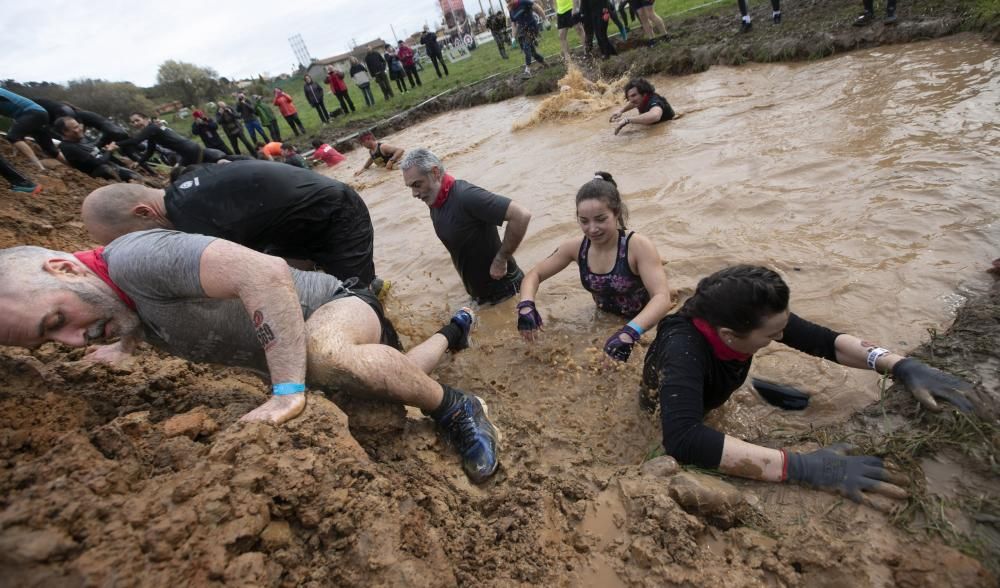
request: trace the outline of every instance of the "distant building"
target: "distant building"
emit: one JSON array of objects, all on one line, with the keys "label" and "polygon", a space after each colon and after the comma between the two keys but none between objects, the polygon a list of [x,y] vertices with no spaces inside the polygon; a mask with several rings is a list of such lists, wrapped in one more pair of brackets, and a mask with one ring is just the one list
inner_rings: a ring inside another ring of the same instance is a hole
[{"label": "distant building", "polygon": [[348,73],[350,66],[350,57],[357,57],[363,64],[365,55],[371,46],[381,53],[387,42],[378,38],[363,44],[360,44],[351,51],[322,59],[314,60],[310,64],[307,69],[307,73],[316,81],[320,83],[326,78],[326,73],[325,69],[327,65],[331,65],[345,74],[345,77],[349,77]]},{"label": "distant building", "polygon": [[439,0],[439,4],[444,17],[447,28],[454,28],[458,26],[462,26],[468,19],[464,4],[464,0]]}]

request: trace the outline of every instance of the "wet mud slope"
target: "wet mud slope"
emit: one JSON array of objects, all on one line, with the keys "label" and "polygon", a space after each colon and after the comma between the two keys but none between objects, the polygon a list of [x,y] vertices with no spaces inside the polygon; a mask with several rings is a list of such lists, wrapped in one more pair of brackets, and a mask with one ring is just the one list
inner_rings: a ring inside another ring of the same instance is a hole
[{"label": "wet mud slope", "polygon": [[[238,417],[264,399],[263,386],[252,377],[160,356],[145,348],[132,362],[113,369],[76,363],[83,352],[47,346],[33,352],[0,348],[0,585],[7,586],[581,586],[995,586],[996,578],[981,562],[996,561],[996,551],[977,551],[937,532],[908,531],[891,515],[826,494],[790,487],[727,480],[679,467],[667,456],[640,463],[621,458],[622,448],[599,440],[624,410],[638,420],[640,444],[656,437],[656,417],[633,415],[638,409],[623,397],[607,403],[608,375],[564,356],[526,357],[528,353],[487,346],[457,356],[443,368],[440,378],[496,399],[495,419],[505,435],[504,468],[482,488],[467,483],[455,455],[435,434],[427,419],[313,394],[305,413],[284,427],[238,424]],[[71,251],[88,245],[76,216],[81,198],[96,184],[67,170],[36,179],[55,186],[38,197],[6,192],[0,206],[0,247],[29,242]],[[997,313],[996,289],[986,301],[973,301],[950,335],[936,339],[926,353],[981,371],[969,374],[995,388]],[[549,398],[536,396],[517,376],[483,377],[476,363],[529,361],[547,365]],[[908,404],[901,401],[870,417],[919,430],[937,426],[928,416],[905,414]],[[982,478],[996,500],[996,453],[982,455]],[[982,508],[970,524],[995,530],[996,511]],[[942,458],[965,459],[948,445]],[[809,445],[810,439],[761,441]],[[934,460],[933,454],[916,452],[913,459]],[[574,410],[556,408],[569,398]],[[851,427],[830,434],[851,435]]]}]

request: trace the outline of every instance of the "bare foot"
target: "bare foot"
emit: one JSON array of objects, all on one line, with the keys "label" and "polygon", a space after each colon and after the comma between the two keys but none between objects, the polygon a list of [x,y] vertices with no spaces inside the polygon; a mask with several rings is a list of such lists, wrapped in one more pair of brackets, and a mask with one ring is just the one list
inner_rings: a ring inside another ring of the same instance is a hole
[{"label": "bare foot", "polygon": [[278,425],[282,424],[296,417],[304,410],[306,403],[306,397],[305,393],[282,396],[274,396],[262,405],[242,417],[239,421],[246,422],[269,422]]}]

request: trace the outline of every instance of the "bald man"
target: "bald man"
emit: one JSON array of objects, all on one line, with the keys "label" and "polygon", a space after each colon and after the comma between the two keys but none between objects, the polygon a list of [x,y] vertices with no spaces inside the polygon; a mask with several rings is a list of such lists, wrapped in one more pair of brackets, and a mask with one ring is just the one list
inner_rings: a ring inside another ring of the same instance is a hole
[{"label": "bald man", "polygon": [[309,260],[327,273],[354,284],[355,288],[368,287],[375,278],[373,255],[373,229],[368,209],[361,197],[348,185],[307,170],[265,161],[250,160],[198,167],[181,175],[163,191],[128,183],[106,186],[93,191],[83,202],[83,220],[90,235],[103,245],[129,232],[157,228],[171,229],[223,238],[261,252],[291,259]]}]

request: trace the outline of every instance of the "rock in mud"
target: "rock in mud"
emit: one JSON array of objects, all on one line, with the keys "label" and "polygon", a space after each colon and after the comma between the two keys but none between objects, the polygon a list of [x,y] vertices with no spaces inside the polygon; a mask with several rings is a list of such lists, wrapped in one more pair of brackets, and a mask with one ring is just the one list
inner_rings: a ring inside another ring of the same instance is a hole
[{"label": "rock in mud", "polygon": [[673,457],[664,455],[645,462],[639,469],[642,474],[656,477],[665,478],[675,475],[680,469],[679,465]]},{"label": "rock in mud", "polygon": [[688,512],[706,520],[713,525],[723,529],[731,528],[753,512],[753,507],[745,494],[728,482],[713,477],[687,472],[683,472],[669,479],[669,495]]}]

